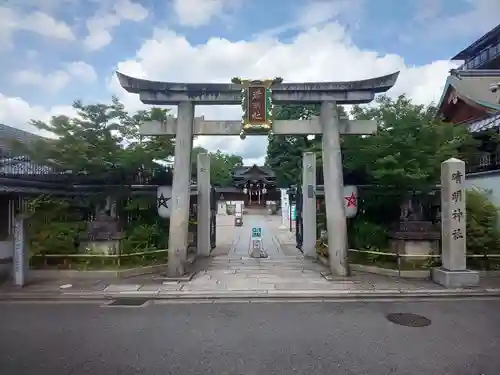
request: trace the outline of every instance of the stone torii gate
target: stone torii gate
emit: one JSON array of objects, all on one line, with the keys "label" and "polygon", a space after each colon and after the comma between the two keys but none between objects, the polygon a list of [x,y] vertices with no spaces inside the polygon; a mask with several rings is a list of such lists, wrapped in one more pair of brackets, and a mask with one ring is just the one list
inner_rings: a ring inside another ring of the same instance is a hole
[{"label": "stone torii gate", "polygon": [[[342,158],[340,144],[340,134],[373,134],[378,126],[374,121],[339,119],[337,104],[360,104],[372,102],[376,93],[387,92],[396,82],[399,72],[376,78],[356,81],[305,83],[282,83],[276,80],[256,81],[245,80],[238,83],[227,84],[215,83],[177,83],[152,81],[130,77],[117,72],[120,84],[128,92],[138,94],[142,103],[154,105],[178,105],[178,116],[163,123],[155,121],[142,124],[141,135],[166,135],[175,136],[174,173],[172,192],[172,210],[170,219],[168,277],[183,276],[187,253],[188,215],[191,156],[194,135],[238,135],[242,136],[254,134],[262,135],[272,132],[281,135],[322,135],[322,152],[330,269],[334,275],[348,276],[347,249],[347,232],[344,206]],[[315,257],[316,210],[315,199],[315,159],[309,157],[304,160],[303,180],[304,254]],[[307,120],[272,120],[272,104],[306,104],[321,103],[320,116]],[[214,121],[194,117],[194,105],[229,105],[242,104],[243,121]],[[209,255],[209,238],[198,237],[199,255]],[[209,212],[201,213],[200,233],[209,233]]]}]

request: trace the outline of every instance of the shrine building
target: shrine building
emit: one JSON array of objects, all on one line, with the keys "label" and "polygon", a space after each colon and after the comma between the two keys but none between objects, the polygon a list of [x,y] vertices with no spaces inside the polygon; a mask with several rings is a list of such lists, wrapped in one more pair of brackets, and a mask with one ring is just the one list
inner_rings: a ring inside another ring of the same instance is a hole
[{"label": "shrine building", "polygon": [[232,172],[232,186],[228,187],[216,187],[219,201],[242,201],[245,207],[266,207],[266,202],[273,201],[279,201],[280,197],[280,192],[276,185],[276,177],[274,172],[267,167],[254,165],[252,166],[242,166],[234,168]]},{"label": "shrine building", "polygon": [[472,133],[474,138],[481,141],[479,146],[477,155],[466,161],[468,188],[477,187],[489,193],[495,205],[500,206],[500,154],[497,150],[497,141],[490,135],[499,134],[500,122],[500,24],[452,58],[453,61],[461,61],[462,65],[455,69],[451,70],[445,84],[441,99],[438,104],[437,114],[446,122],[465,127]]}]

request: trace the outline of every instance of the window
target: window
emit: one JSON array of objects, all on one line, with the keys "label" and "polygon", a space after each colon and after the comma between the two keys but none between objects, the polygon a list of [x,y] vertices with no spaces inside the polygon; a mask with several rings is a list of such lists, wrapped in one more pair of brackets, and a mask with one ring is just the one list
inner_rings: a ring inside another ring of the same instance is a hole
[{"label": "window", "polygon": [[500,43],[497,44],[491,47],[490,52],[490,56],[493,57],[500,53]]},{"label": "window", "polygon": [[481,52],[480,57],[480,61],[481,63],[487,61],[488,57],[488,50],[485,50]]}]

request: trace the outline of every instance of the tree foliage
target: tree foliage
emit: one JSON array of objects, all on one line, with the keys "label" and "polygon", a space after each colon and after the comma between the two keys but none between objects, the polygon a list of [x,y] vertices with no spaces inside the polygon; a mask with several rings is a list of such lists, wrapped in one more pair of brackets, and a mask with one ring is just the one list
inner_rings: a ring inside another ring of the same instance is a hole
[{"label": "tree foliage", "polygon": [[[317,159],[317,166],[322,169],[321,148],[321,136],[317,135],[313,138],[305,136],[301,136],[289,135],[285,136],[281,135],[269,135],[265,165],[273,170],[276,174],[277,182],[278,186],[283,187],[299,184],[302,176],[302,158],[303,152],[315,152]],[[276,120],[289,120],[308,119],[314,116],[319,116],[320,107],[316,104],[308,105],[291,104],[277,107],[274,116]],[[343,107],[339,106],[340,115],[344,116],[345,112]]]},{"label": "tree foliage", "polygon": [[232,170],[236,167],[243,165],[243,157],[232,154],[226,154],[218,150],[215,152],[209,152],[205,149],[201,147],[194,147],[193,152],[192,161],[193,165],[192,169],[196,172],[196,165],[197,155],[200,153],[207,153],[210,155],[211,169],[211,180],[212,184],[220,186],[228,186],[232,185]]},{"label": "tree foliage", "polygon": [[474,254],[498,253],[500,249],[500,231],[498,228],[498,208],[488,199],[487,195],[477,190],[471,190],[467,192],[466,202],[467,214],[466,216],[467,222],[466,234],[467,232],[467,252]]},{"label": "tree foliage", "polygon": [[173,151],[173,139],[169,137],[139,137],[139,127],[141,122],[151,120],[165,120],[168,115],[168,109],[154,108],[129,114],[117,98],[113,98],[111,104],[85,104],[80,101],[74,101],[73,108],[77,111],[77,115],[73,117],[63,116],[56,116],[47,122],[35,120],[30,122],[35,126],[54,135],[54,139],[39,141],[24,151],[34,160],[44,165],[51,165],[59,169],[90,174],[101,174],[113,169],[119,168],[123,170],[133,171],[141,167],[154,166],[154,160],[163,160],[172,155]]},{"label": "tree foliage", "polygon": [[415,105],[403,95],[394,100],[386,96],[379,96],[374,107],[366,107],[354,106],[352,112],[354,119],[375,120],[378,124],[378,129],[375,135],[368,136],[344,137],[343,144],[344,164],[348,170],[354,170],[363,171],[369,178],[373,184],[392,187],[404,195],[413,191],[427,192],[439,182],[441,163],[450,157],[467,158],[477,151],[478,141],[474,140],[466,128],[443,122],[436,118],[436,108],[432,106]]},{"label": "tree foliage", "polygon": [[[298,184],[298,178],[301,174],[302,164],[302,153],[310,148],[315,140],[310,140],[305,136],[297,136],[291,135],[287,136],[281,135],[269,135],[265,165],[273,170],[276,174],[277,185],[281,187],[287,187],[291,185]],[[306,119],[319,114],[319,107],[315,105],[308,106],[302,105],[284,105],[276,108],[274,116],[275,120],[289,120]]]}]

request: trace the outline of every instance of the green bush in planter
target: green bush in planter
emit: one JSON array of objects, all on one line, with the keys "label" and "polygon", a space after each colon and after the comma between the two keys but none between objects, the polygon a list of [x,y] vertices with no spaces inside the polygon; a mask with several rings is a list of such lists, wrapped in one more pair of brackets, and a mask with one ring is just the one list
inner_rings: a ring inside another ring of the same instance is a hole
[{"label": "green bush in planter", "polygon": [[[500,254],[500,231],[498,225],[498,209],[488,198],[485,194],[477,190],[468,190],[466,198],[467,218],[466,222],[467,234],[467,252],[470,254]],[[469,265],[477,266],[481,260],[472,258],[468,260]],[[485,267],[489,268],[488,264],[482,264],[481,268]],[[494,261],[487,261],[489,263]]]},{"label": "green bush in planter", "polygon": [[386,249],[388,248],[388,229],[384,226],[359,218],[355,218],[348,221],[348,233],[349,247],[356,249],[371,249],[375,250]]}]

